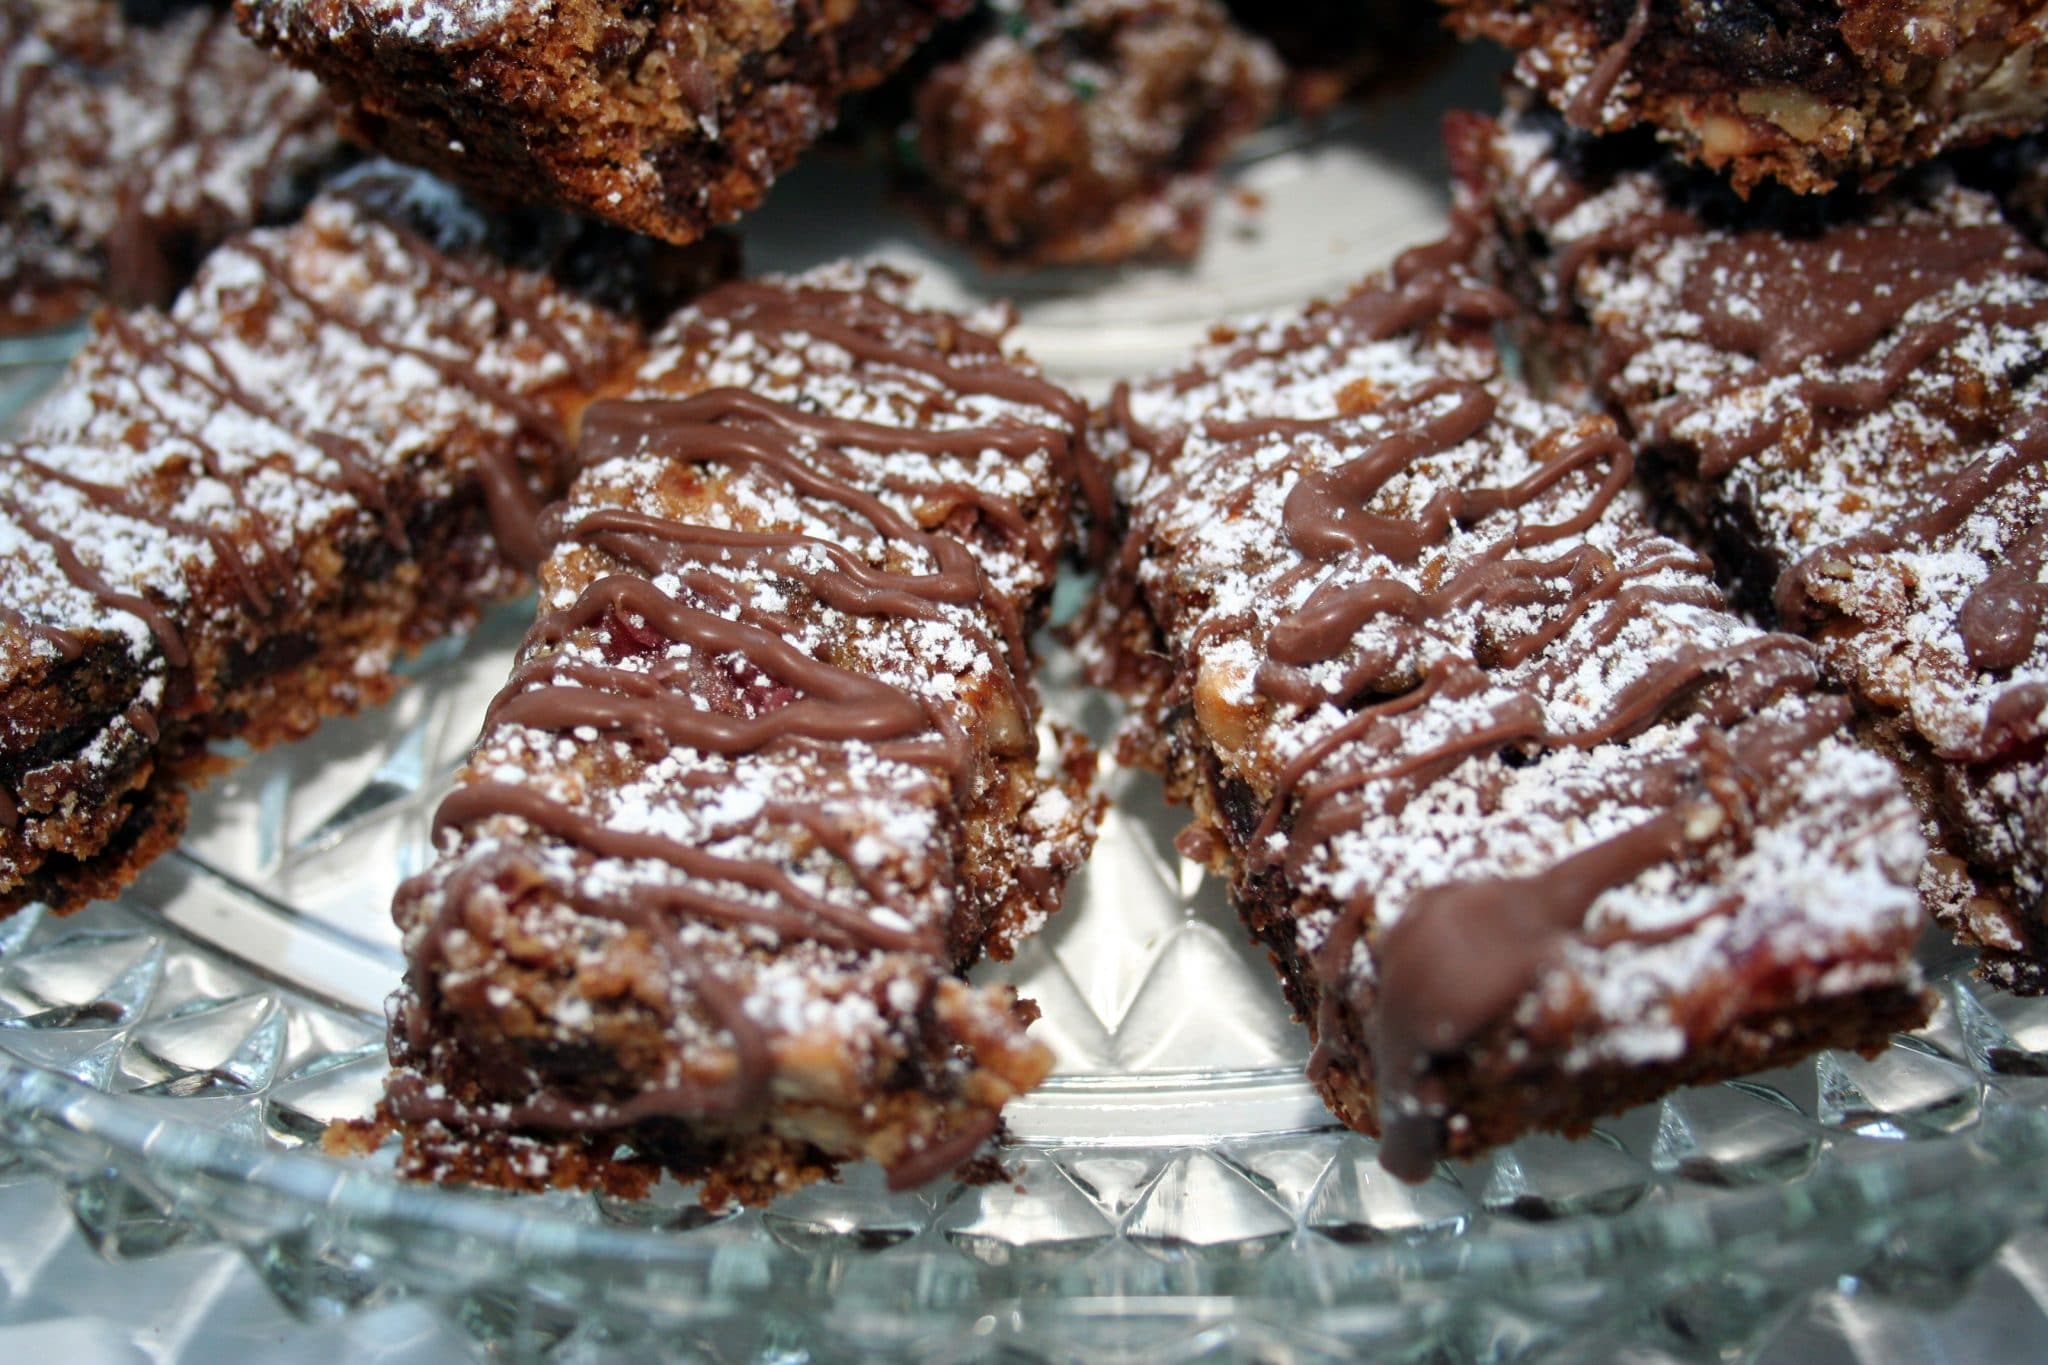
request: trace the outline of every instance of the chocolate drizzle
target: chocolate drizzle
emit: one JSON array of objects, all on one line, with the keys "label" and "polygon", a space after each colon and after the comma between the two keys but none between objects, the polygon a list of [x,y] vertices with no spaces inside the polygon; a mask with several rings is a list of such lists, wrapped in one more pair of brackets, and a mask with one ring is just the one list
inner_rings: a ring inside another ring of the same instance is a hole
[{"label": "chocolate drizzle", "polygon": [[[142,313],[131,316],[110,312],[104,315],[108,330],[149,365],[162,365],[180,380],[198,387],[224,408],[249,413],[283,433],[307,440],[342,471],[337,480],[308,475],[319,487],[355,498],[380,522],[387,542],[401,553],[410,553],[410,540],[369,447],[346,433],[307,426],[278,406],[258,398],[239,383],[215,346],[190,325],[170,315]],[[147,396],[138,378],[133,385],[142,402],[169,424],[161,405]],[[206,358],[204,370],[183,354],[186,349]],[[245,499],[240,483],[229,481],[238,502]],[[171,335],[168,343],[149,333],[160,327]],[[210,449],[195,435],[185,433],[204,453]]]},{"label": "chocolate drizzle", "polygon": [[[624,742],[649,766],[676,752],[690,757],[664,781],[711,802],[763,774],[805,773],[805,794],[767,796],[740,827],[687,841],[618,828],[576,796],[474,773],[439,809],[436,834],[450,857],[400,891],[399,905],[425,911],[410,951],[409,1056],[426,1061],[443,1029],[440,978],[454,932],[479,894],[514,902],[532,891],[593,918],[632,927],[685,979],[674,1008],[696,1013],[739,1054],[728,1086],[648,1084],[618,1099],[582,1100],[548,1080],[506,1105],[455,1104],[408,1078],[387,1095],[400,1121],[575,1132],[664,1120],[729,1119],[769,1104],[768,1031],[688,937],[701,925],[783,948],[805,941],[845,954],[900,954],[955,967],[958,926],[934,920],[913,889],[860,853],[851,807],[875,759],[926,770],[955,811],[977,802],[992,759],[1028,763],[1037,752],[1027,654],[1028,623],[1065,540],[1067,494],[1085,464],[1075,401],[1005,361],[993,340],[863,289],[735,283],[705,296],[669,328],[682,356],[769,348],[801,357],[823,342],[868,369],[904,376],[914,426],[838,417],[801,398],[721,386],[669,397],[660,369],[637,396],[594,404],[583,416],[577,489],[542,522],[554,548],[542,578],[552,598],[529,633],[519,663],[486,714],[484,748],[517,729]],[[984,702],[885,676],[859,647],[870,622],[914,640],[921,622],[961,639],[986,666]],[[943,472],[988,458],[1045,462],[1035,480],[1058,481],[1051,508],[1027,512],[1012,499]],[[567,849],[579,863],[665,864],[677,874],[614,893],[597,877],[542,877],[517,850],[543,844]],[[891,1170],[906,1181],[964,1158],[993,1128],[970,1112]],[[859,895],[815,891],[799,865],[810,846],[844,869]],[[991,580],[990,554],[1030,566],[1026,587]],[[802,510],[803,530],[746,511],[788,505]],[[1010,405],[971,420],[961,400],[977,395]],[[1058,883],[1048,869],[1018,882],[1042,898]],[[741,835],[740,852],[710,850]]]},{"label": "chocolate drizzle", "polygon": [[[334,189],[297,228],[251,233],[219,250],[172,313],[106,311],[61,391],[32,418],[30,439],[0,451],[0,511],[38,551],[14,557],[5,621],[53,649],[60,667],[18,672],[21,688],[72,689],[68,666],[105,641],[118,658],[121,634],[106,618],[134,617],[148,632],[156,652],[134,671],[150,688],[109,712],[97,701],[74,724],[95,734],[124,724],[142,743],[121,742],[109,758],[74,753],[62,761],[126,802],[130,769],[101,774],[94,765],[158,765],[137,808],[189,780],[151,753],[167,741],[177,753],[212,738],[302,729],[313,707],[344,707],[369,679],[335,682],[331,698],[248,699],[266,670],[297,668],[308,646],[341,651],[344,641],[325,638],[337,613],[377,610],[377,590],[336,581],[351,573],[381,577],[414,552],[408,526],[454,535],[421,548],[419,565],[438,591],[469,594],[456,602],[395,603],[362,640],[369,660],[503,584],[504,571],[480,555],[465,486],[509,484],[517,497],[488,496],[503,534],[537,544],[529,478],[560,486],[568,455],[553,404],[572,387],[565,377],[615,369],[638,350],[642,333],[631,320],[571,304],[554,274],[522,277],[498,259],[455,260],[412,231],[384,223],[360,186],[407,188],[407,174],[390,169]],[[9,829],[29,815],[96,824],[102,839],[122,828],[85,801],[57,810],[24,794],[10,759]],[[359,383],[367,377],[385,391],[373,409],[333,408],[312,386]],[[462,360],[420,370],[422,335]],[[520,423],[517,441],[490,429],[493,406]],[[27,856],[0,893],[17,892],[38,865]],[[414,303],[404,291],[423,279],[435,288]],[[280,373],[310,390],[272,391]],[[73,854],[82,865],[95,853],[83,836]],[[92,609],[66,606],[75,590]]]},{"label": "chocolate drizzle", "polygon": [[12,495],[0,494],[0,507],[16,525],[41,542],[52,552],[67,580],[111,610],[138,618],[152,632],[169,667],[183,671],[191,661],[182,632],[167,611],[146,597],[114,588],[101,574],[82,559],[67,539],[56,534]]},{"label": "chocolate drizzle", "polygon": [[[660,861],[705,881],[730,883],[767,898],[767,904],[699,891],[686,883],[661,887],[652,897],[670,913],[687,913],[722,923],[758,926],[782,936],[807,937],[839,947],[935,953],[943,946],[929,939],[890,927],[869,916],[852,913],[802,889],[783,869],[762,859],[725,858],[657,835],[620,831],[533,790],[502,782],[478,781],[460,787],[443,800],[435,816],[435,835],[495,817],[513,816],[596,857]],[[577,893],[575,901],[581,909],[616,917],[624,904]],[[438,963],[431,956],[421,963],[430,969]]]},{"label": "chocolate drizzle", "polygon": [[[1479,1101],[1441,1082],[1467,1062],[1460,1051],[1535,996],[1569,944],[1586,953],[1661,941],[1684,927],[1587,920],[1602,897],[1662,867],[1684,887],[1747,855],[1759,793],[1776,794],[1796,756],[1833,740],[1849,716],[1840,700],[1815,697],[1815,654],[1801,639],[1745,628],[1728,615],[1706,561],[1652,532],[1623,494],[1635,471],[1631,447],[1611,422],[1537,405],[1491,369],[1495,300],[1465,270],[1477,236],[1462,216],[1454,235],[1338,305],[1218,346],[1212,360],[1148,384],[1155,417],[1141,423],[1131,389],[1113,399],[1109,419],[1129,444],[1132,528],[1109,599],[1139,589],[1179,674],[1160,683],[1161,760],[1172,774],[1194,753],[1214,830],[1234,867],[1248,922],[1295,976],[1296,997],[1313,1003],[1317,1044],[1309,1072],[1349,1117],[1383,1133],[1382,1164],[1415,1180],[1446,1150],[1453,1116]],[[1409,837],[1507,870],[1482,876],[1386,845]],[[1861,798],[1854,820],[1905,816],[1895,792]],[[1302,395],[1335,391],[1335,414],[1300,415]],[[1741,897],[1700,894],[1701,916],[1724,915]],[[1633,823],[1603,822],[1605,800]]]},{"label": "chocolate drizzle", "polygon": [[[1776,589],[1776,608],[1786,621],[1806,617],[1813,596],[1809,580],[1824,566],[1860,556],[1879,555],[1952,535],[1996,494],[2048,463],[2048,422],[2029,426],[1951,475],[1931,482],[1903,515],[1886,524],[1809,552],[1782,575]],[[2035,582],[2041,563],[2041,529],[2039,523],[2011,544],[2006,560],[1965,598],[1955,623],[1971,665],[1991,673],[2011,670],[2030,657],[2048,607],[2048,588]],[[1993,721],[1985,726],[1990,744],[1998,744],[2000,726]]]},{"label": "chocolate drizzle", "polygon": [[1552,143],[1525,119],[1470,157],[1483,171],[1510,271],[1540,284],[1559,349],[1584,361],[1596,395],[1632,422],[1681,509],[1720,542],[1750,589],[1819,643],[1827,673],[1864,707],[1863,728],[1900,768],[1942,846],[1926,880],[1929,908],[1978,953],[1981,976],[2024,994],[2048,990],[2048,846],[2039,827],[2048,777],[2048,585],[2043,585],[2043,498],[2047,496],[2048,259],[2033,242],[2024,203],[1979,193],[1968,164],[1900,178],[1884,192],[1804,200],[1766,195],[1742,208],[1613,145]]},{"label": "chocolate drizzle", "polygon": [[[559,414],[544,400],[520,394],[488,378],[475,364],[427,347],[415,345],[380,330],[313,293],[291,277],[289,263],[260,237],[245,238],[242,248],[264,267],[274,285],[322,323],[351,333],[368,344],[421,361],[450,383],[508,414],[538,442],[543,451],[558,452],[567,448],[568,436]],[[487,442],[475,469],[497,543],[511,561],[530,573],[537,566],[544,552],[535,530],[542,504],[511,449]]]},{"label": "chocolate drizzle", "polygon": [[1911,309],[1934,294],[1996,274],[2048,271],[2048,259],[2002,224],[1929,231],[1923,224],[1855,223],[1825,233],[1817,240],[1798,239],[1777,231],[1755,230],[1712,238],[1689,261],[1678,295],[1681,305],[1700,319],[1702,335],[1713,347],[1754,357],[1770,373],[1790,373],[1813,359],[1837,364],[1864,355],[1895,330]]},{"label": "chocolate drizzle", "polygon": [[[146,364],[164,365],[226,405],[237,407],[315,444],[344,470],[340,485],[386,523],[387,535],[403,544],[404,534],[370,452],[358,440],[333,432],[310,430],[242,389],[208,344],[183,324],[159,317],[151,321],[108,314],[104,326]],[[292,574],[284,571],[273,532],[249,506],[241,480],[224,472],[219,453],[197,431],[185,434],[207,470],[256,522],[250,538],[264,562],[252,564],[235,536],[223,529],[184,521],[159,512],[120,489],[78,477],[56,464],[18,449],[4,457],[42,478],[69,487],[98,508],[208,543],[233,574],[253,612],[262,617],[273,612],[272,591],[292,592]],[[239,248],[266,270],[269,282],[327,324],[344,329],[367,344],[426,360],[447,379],[499,406],[561,444],[560,422],[531,401],[485,379],[472,363],[455,361],[384,335],[296,284],[283,257],[260,237],[250,237]],[[516,560],[538,562],[537,502],[510,450],[488,442],[478,468],[499,541]],[[184,668],[190,660],[181,633],[165,610],[134,594],[115,591],[64,542],[11,499],[6,504],[19,524],[52,547],[69,579],[112,609],[140,616],[158,638],[172,667]],[[161,325],[179,344],[193,345],[209,357],[211,373],[203,373],[150,333]],[[141,401],[163,419],[165,410],[137,384]]]},{"label": "chocolate drizzle", "polygon": [[[1851,685],[1882,692],[1887,710],[1900,706],[1899,659],[1910,658],[1918,680],[1902,704],[1939,757],[1984,762],[2035,733],[2036,684],[2004,679],[2037,655],[2048,615],[2037,519],[2017,492],[2039,486],[2048,458],[2034,382],[2048,320],[2048,256],[1969,191],[1921,189],[1829,205],[1817,224],[1780,223],[1758,208],[1725,229],[1680,206],[1681,194],[1643,170],[1626,171],[1612,210],[1592,212],[1562,153],[1516,175],[1514,212],[1535,212],[1544,230],[1558,211],[1574,211],[1572,236],[1551,244],[1547,266],[1560,297],[1576,296],[1592,315],[1593,377],[1637,422],[1645,446],[1706,484],[1734,483],[1699,500],[1729,504],[1729,523],[1762,516],[1772,600],[1781,619],[1844,641],[1835,654]],[[1908,599],[1923,625],[1907,632],[1879,601],[1898,589],[1854,585],[1913,580],[1911,557],[1943,548],[1984,561],[1983,578],[1962,597]],[[1670,376],[1653,348],[1673,342],[1726,356],[1724,364]],[[1839,463],[1823,491],[1806,470]],[[1812,513],[1778,507],[1801,496],[1822,504]]]},{"label": "chocolate drizzle", "polygon": [[1381,976],[1371,1057],[1380,1092],[1381,1163],[1398,1177],[1415,1182],[1427,1178],[1444,1149],[1439,1117],[1417,1102],[1416,1087],[1430,1057],[1455,1053],[1519,999],[1569,936],[1577,933],[1597,897],[1678,856],[1686,848],[1684,816],[1671,810],[1584,848],[1534,874],[1446,884],[1417,893],[1378,945]]},{"label": "chocolate drizzle", "polygon": [[2048,520],[2038,521],[2017,543],[2010,547],[2004,560],[1965,599],[1957,621],[1970,662],[1982,671],[2003,672],[2016,667],[2034,654],[2048,600],[2048,586],[2039,581],[2048,540]]},{"label": "chocolate drizzle", "polygon": [[[1797,724],[1746,725],[1726,733],[1710,728],[1678,759],[1637,769],[1631,800],[1666,809],[1629,828],[1587,845],[1534,873],[1441,884],[1417,893],[1378,942],[1379,990],[1375,1005],[1371,1060],[1381,1096],[1382,1164],[1406,1180],[1424,1179],[1443,1149],[1436,1116],[1418,1099],[1431,1058],[1454,1055],[1512,1006],[1556,959],[1565,942],[1581,934],[1588,911],[1603,893],[1624,886],[1654,867],[1681,859],[1730,828],[1746,828],[1755,818],[1742,802],[1775,767],[1793,760],[1840,729],[1848,715],[1846,703],[1831,700],[1809,708]],[[1728,769],[1737,781],[1708,781],[1716,767]]]},{"label": "chocolate drizzle", "polygon": [[[947,393],[983,396],[1057,416],[1058,429],[1039,427],[1053,443],[1049,449],[1070,486],[1080,494],[1090,560],[1106,556],[1114,517],[1113,501],[1104,471],[1087,447],[1088,415],[1086,404],[1060,387],[1003,360],[1000,347],[986,337],[947,319],[933,333],[930,319],[871,293],[842,319],[827,319],[818,314],[844,296],[807,287],[784,289],[741,280],[702,300],[696,315],[706,321],[718,319],[768,335],[791,333],[815,337],[861,360],[923,376]],[[911,347],[887,335],[893,328],[915,339]]]},{"label": "chocolate drizzle", "polygon": [[313,81],[265,58],[236,31],[228,4],[190,2],[125,7],[96,0],[66,5],[14,4],[0,32],[0,189],[7,197],[13,272],[6,301],[14,328],[67,321],[96,298],[124,307],[167,304],[206,250],[229,232],[296,205],[302,178],[339,155],[332,108]]},{"label": "chocolate drizzle", "polygon": [[[146,369],[160,367],[228,409],[238,409],[314,446],[340,468],[340,479],[311,481],[357,499],[401,551],[409,545],[376,451],[344,432],[314,428],[245,389],[211,343],[186,323],[161,315],[108,313],[101,325]],[[208,544],[238,584],[252,613],[265,618],[277,610],[276,594],[294,602],[296,572],[283,560],[277,533],[248,501],[245,475],[231,474],[203,430],[178,425],[138,377],[130,381],[138,402],[196,452],[207,475],[225,488],[252,525],[247,536],[170,516],[129,491],[78,476],[50,457],[19,449],[4,456],[39,480],[64,485],[102,510]],[[559,418],[545,404],[486,378],[477,364],[406,343],[298,284],[282,252],[261,236],[249,236],[234,249],[263,268],[268,284],[318,319],[377,349],[422,360],[450,383],[509,413],[553,451],[567,446]],[[531,566],[539,561],[538,501],[514,451],[502,442],[482,443],[477,472],[500,544],[514,560]],[[190,662],[181,633],[167,610],[131,593],[117,592],[31,515],[20,523],[55,550],[68,578],[110,608],[135,614],[148,624],[175,669]],[[547,340],[565,339],[561,329],[507,286],[481,287],[489,271],[453,261],[409,229],[397,239],[430,273],[471,286],[530,333]],[[570,346],[561,359],[580,374],[596,363],[587,346]]]}]

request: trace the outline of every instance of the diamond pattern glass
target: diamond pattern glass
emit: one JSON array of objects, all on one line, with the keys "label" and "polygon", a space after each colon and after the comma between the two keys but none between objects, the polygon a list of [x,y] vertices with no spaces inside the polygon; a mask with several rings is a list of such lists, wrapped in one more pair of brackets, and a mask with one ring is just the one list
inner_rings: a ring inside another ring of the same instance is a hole
[{"label": "diamond pattern glass", "polygon": [[[1172,849],[1182,818],[1144,775],[1105,773],[1115,808],[1067,910],[1002,973],[1038,1002],[1060,1066],[1044,1089],[1013,1107],[1002,1180],[893,1194],[866,1168],[754,1211],[710,1214],[674,1188],[638,1204],[570,1194],[518,1198],[400,1186],[387,1156],[344,1163],[317,1152],[328,1122],[368,1112],[383,1078],[382,1003],[401,967],[386,909],[394,885],[423,864],[429,816],[528,618],[514,605],[408,665],[414,681],[391,705],[245,762],[199,801],[187,840],[123,898],[63,920],[31,911],[0,922],[0,1223],[0,1297],[63,1281],[62,1223],[29,1211],[29,1174],[48,1175],[94,1251],[119,1260],[207,1244],[235,1248],[274,1310],[302,1322],[404,1320],[421,1342],[467,1339],[509,1357],[1073,1359],[1531,1359],[1585,1351],[1588,1338],[1693,1359],[1746,1352],[1815,1290],[1848,1282],[1903,1303],[1942,1303],[2017,1230],[2048,1215],[2048,1000],[2018,1000],[1974,983],[1952,950],[1927,946],[1943,1007],[1929,1026],[1870,1059],[1830,1054],[1806,1066],[1675,1095],[1576,1141],[1537,1137],[1409,1187],[1379,1169],[1371,1141],[1334,1126],[1300,1073],[1305,1048],[1265,960],[1246,942],[1218,887]],[[1130,368],[1132,353],[1104,318],[1130,299],[1152,347],[1174,349],[1147,290],[1212,313],[1302,298],[1332,280],[1260,275],[1272,298],[1225,297],[1136,273],[1112,297],[1051,283],[1024,310],[1034,346],[1062,348],[1070,372]],[[1336,150],[1292,151],[1247,179],[1277,204],[1331,170]],[[1102,737],[1116,717],[1056,663],[1047,691],[1054,711]],[[763,216],[768,268],[794,232],[804,196],[794,188]],[[0,359],[0,409],[47,377],[47,368]],[[1403,201],[1389,213],[1428,217],[1434,200]]]}]

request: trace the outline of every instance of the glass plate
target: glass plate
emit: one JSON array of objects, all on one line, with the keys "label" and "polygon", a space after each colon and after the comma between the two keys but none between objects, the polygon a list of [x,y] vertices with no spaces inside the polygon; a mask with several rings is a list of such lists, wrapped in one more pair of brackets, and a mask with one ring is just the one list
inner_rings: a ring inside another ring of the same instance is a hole
[{"label": "glass plate", "polygon": [[[1038,1030],[1061,1058],[1053,1079],[1011,1110],[1005,1181],[890,1194],[867,1168],[755,1211],[710,1216],[673,1188],[640,1205],[584,1196],[508,1197],[398,1185],[384,1160],[338,1163],[313,1150],[326,1121],[367,1111],[383,1076],[381,1004],[401,965],[386,911],[392,887],[421,863],[428,818],[529,617],[515,604],[409,664],[414,681],[393,704],[246,762],[199,800],[187,839],[122,898],[63,920],[31,911],[0,922],[0,1151],[59,1178],[82,1229],[109,1256],[145,1256],[204,1238],[234,1242],[286,1306],[315,1319],[414,1295],[509,1355],[569,1358],[612,1351],[730,1358],[1350,1358],[1363,1351],[1502,1360],[1636,1342],[1695,1355],[1739,1354],[1810,1290],[1847,1283],[1939,1304],[2017,1228],[2048,1215],[2048,1001],[2018,1001],[1969,981],[1966,961],[1933,939],[1924,956],[1942,1002],[1934,1022],[1871,1060],[1831,1053],[1798,1068],[1680,1093],[1571,1142],[1537,1137],[1406,1187],[1377,1168],[1372,1141],[1333,1126],[1300,1073],[1304,1038],[1214,885],[1171,848],[1179,821],[1148,776],[1107,774],[1116,808],[1067,908],[1006,972],[1045,1012]],[[1398,115],[1357,117],[1308,141],[1277,136],[1241,161],[1209,251],[1193,268],[990,279],[907,229],[870,175],[826,162],[793,177],[749,230],[755,269],[798,268],[848,245],[926,269],[941,294],[968,301],[1019,293],[1023,340],[1055,371],[1089,387],[1171,357],[1214,318],[1335,289],[1436,228],[1443,211],[1433,115],[1448,102],[1490,103],[1490,66],[1472,57]],[[0,403],[32,390],[67,344],[41,339],[0,356]],[[1053,710],[1101,735],[1114,716],[1054,659],[1047,689]]]}]

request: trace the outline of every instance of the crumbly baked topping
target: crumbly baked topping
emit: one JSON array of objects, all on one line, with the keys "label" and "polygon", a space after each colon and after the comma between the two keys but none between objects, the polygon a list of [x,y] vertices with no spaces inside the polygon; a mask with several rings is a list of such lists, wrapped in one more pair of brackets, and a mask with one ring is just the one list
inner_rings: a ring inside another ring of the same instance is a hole
[{"label": "crumbly baked topping", "polygon": [[0,331],[52,324],[83,311],[96,296],[126,305],[165,302],[206,248],[225,234],[291,208],[300,178],[337,156],[334,110],[316,81],[267,57],[235,31],[223,5],[178,4],[156,23],[132,18],[113,0],[54,5],[12,0],[0,10],[0,282]]},{"label": "crumbly baked topping", "polygon": [[1822,192],[1841,185],[1874,184],[1948,149],[2029,130],[2048,112],[2048,50],[2039,13],[2019,3],[1987,3],[1964,7],[1924,0],[1849,0],[1794,6],[1735,0],[1709,5],[1658,5],[1646,0],[1450,0],[1450,24],[1464,37],[1487,36],[1517,51],[1516,76],[1583,130],[1611,132],[1645,123],[1682,155],[1728,174],[1743,193],[1772,179],[1801,192]]}]

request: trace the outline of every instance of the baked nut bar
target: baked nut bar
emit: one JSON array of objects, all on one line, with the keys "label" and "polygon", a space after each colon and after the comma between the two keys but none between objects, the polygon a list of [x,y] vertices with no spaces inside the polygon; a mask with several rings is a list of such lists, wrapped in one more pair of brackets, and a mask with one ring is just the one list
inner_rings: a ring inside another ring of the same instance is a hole
[{"label": "baked nut bar", "polygon": [[735,283],[706,295],[663,330],[627,399],[597,404],[585,417],[578,478],[551,518],[538,618],[437,823],[438,860],[399,891],[394,910],[409,961],[390,1036],[394,1067],[380,1124],[337,1132],[339,1146],[359,1146],[395,1123],[408,1176],[526,1188],[591,1185],[636,1194],[665,1172],[701,1182],[704,1202],[762,1201],[862,1156],[879,1162],[897,1187],[936,1177],[969,1158],[998,1127],[1001,1105],[1045,1076],[1051,1057],[1024,1033],[1034,1009],[957,975],[985,953],[1002,958],[1051,911],[1094,837],[1093,758],[1074,741],[1040,750],[1028,643],[1073,528],[1086,408],[1003,355],[991,330],[973,320],[914,307],[902,276],[837,267],[790,280]]},{"label": "baked nut bar", "polygon": [[1130,536],[1094,620],[1102,661],[1141,702],[1130,747],[1195,814],[1180,848],[1228,877],[1246,927],[1270,952],[1315,1043],[1309,1074],[1340,1119],[1381,1139],[1380,1162],[1405,1179],[1535,1129],[1585,1130],[1594,1119],[1679,1086],[1785,1063],[1823,1046],[1875,1050],[1926,1012],[1912,951],[1923,920],[1912,884],[1923,851],[1914,810],[1887,764],[1852,744],[1847,700],[1822,692],[1811,645],[1749,626],[1727,609],[1700,556],[1652,530],[1631,490],[1632,452],[1609,420],[1539,401],[1502,374],[1490,337],[1507,300],[1464,277],[1458,239],[1408,255],[1392,272],[1298,318],[1220,329],[1187,367],[1130,385],[1111,402],[1102,439]]},{"label": "baked nut bar", "polygon": [[209,767],[208,742],[232,737],[258,745],[306,734],[322,717],[383,699],[394,655],[468,621],[482,603],[515,592],[536,557],[534,517],[567,478],[568,431],[583,401],[632,371],[644,334],[633,316],[574,294],[565,279],[602,293],[630,273],[648,291],[672,287],[661,271],[626,268],[650,251],[564,223],[488,224],[451,192],[415,173],[372,164],[317,199],[295,227],[253,230],[216,249],[169,312],[108,313],[17,444],[0,449],[0,914],[39,900],[63,912],[118,889],[180,833],[189,789]]},{"label": "baked nut bar", "polygon": [[850,0],[832,6],[773,0],[718,5],[582,0],[526,5],[505,0],[237,0],[237,17],[251,37],[318,75],[347,107],[350,130],[370,145],[492,195],[556,200],[645,233],[683,244],[755,206],[780,174],[833,123],[842,97],[874,85],[896,69],[941,19],[965,7],[959,0]]},{"label": "baked nut bar", "polygon": [[1789,6],[1758,0],[1719,0],[1713,4],[1654,4],[1647,0],[1447,0],[1452,26],[1466,37],[1489,37],[1519,52],[1515,73],[1581,129],[1610,132],[1644,123],[1685,156],[1726,172],[1744,193],[1768,177],[1802,193],[1877,181],[1947,149],[2029,130],[2048,118],[2048,48],[2039,7],[2002,0],[1967,7],[1921,0],[1833,0]]},{"label": "baked nut bar", "polygon": [[961,57],[936,67],[917,88],[914,107],[916,198],[940,230],[999,262],[1019,264],[1108,264],[1143,256],[1188,257],[1199,247],[1217,169],[1232,147],[1274,112],[1284,71],[1268,46],[1235,27],[1216,0],[1029,0],[1018,7],[995,7],[988,32]]},{"label": "baked nut bar", "polygon": [[236,32],[224,2],[124,5],[112,0],[0,0],[0,334],[34,330],[72,320],[101,300],[123,305],[166,302],[209,247],[232,232],[300,206],[303,182],[336,160],[341,148],[332,107],[314,80],[268,57]]},{"label": "baked nut bar", "polygon": [[1565,144],[1547,120],[1518,116],[1499,128],[1475,123],[1461,135],[1466,176],[1490,196],[1503,263],[1542,315],[1530,348],[1554,352],[1556,369],[1579,372],[1633,429],[1650,472],[1685,518],[1709,535],[1747,597],[1816,641],[1827,671],[1858,698],[1867,737],[1895,759],[1925,806],[1937,848],[1925,878],[1931,906],[1962,939],[1983,949],[1983,974],[2014,990],[2048,990],[2048,635],[2041,628],[2048,601],[2048,258],[2003,218],[1994,200],[1932,175],[1876,198],[1742,205],[1622,146]]}]

